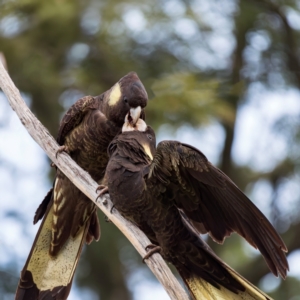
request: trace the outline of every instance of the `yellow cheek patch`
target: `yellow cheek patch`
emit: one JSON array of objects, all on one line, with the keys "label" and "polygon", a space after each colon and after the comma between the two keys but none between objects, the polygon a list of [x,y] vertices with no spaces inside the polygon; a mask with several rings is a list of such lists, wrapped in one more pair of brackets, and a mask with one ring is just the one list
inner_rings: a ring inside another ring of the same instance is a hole
[{"label": "yellow cheek patch", "polygon": [[111,106],[115,105],[120,100],[122,92],[121,94],[121,88],[119,83],[116,83],[112,88],[109,98],[108,105]]},{"label": "yellow cheek patch", "polygon": [[142,144],[143,148],[145,152],[150,158],[152,161],[153,159],[153,157],[151,152],[150,149],[149,145],[145,144]]}]

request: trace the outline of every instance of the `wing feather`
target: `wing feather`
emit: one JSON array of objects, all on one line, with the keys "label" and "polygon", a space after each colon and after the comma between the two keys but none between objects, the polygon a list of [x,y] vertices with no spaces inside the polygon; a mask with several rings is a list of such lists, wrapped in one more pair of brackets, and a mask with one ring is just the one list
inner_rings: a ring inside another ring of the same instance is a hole
[{"label": "wing feather", "polygon": [[279,273],[285,279],[288,268],[288,263],[284,252],[288,252],[286,246],[274,228],[267,219],[260,211],[238,187],[234,184],[232,180],[219,169],[213,166],[207,159],[203,153],[191,146],[174,141],[164,141],[158,144],[156,153],[149,171],[149,180],[154,180],[159,184],[167,186],[166,193],[170,195],[169,199],[175,202],[178,208],[181,209],[194,225],[201,233],[208,232],[213,239],[217,242],[222,243],[227,236],[234,232],[236,232],[243,237],[254,247],[259,249],[271,270],[277,276]]},{"label": "wing feather", "polygon": [[61,145],[65,144],[64,143],[65,138],[68,134],[70,132],[77,126],[78,126],[83,119],[87,111],[97,109],[99,108],[99,102],[103,98],[103,94],[97,97],[87,96],[86,96],[76,101],[69,109],[65,114],[62,119],[60,125],[57,137],[57,142]]}]

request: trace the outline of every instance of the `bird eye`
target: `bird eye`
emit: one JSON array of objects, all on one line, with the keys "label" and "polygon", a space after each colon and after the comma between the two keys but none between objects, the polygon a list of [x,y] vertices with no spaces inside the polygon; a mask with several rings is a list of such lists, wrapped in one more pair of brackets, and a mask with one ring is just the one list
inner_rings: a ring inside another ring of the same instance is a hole
[{"label": "bird eye", "polygon": [[148,139],[151,140],[152,140],[152,136],[149,134],[147,134]]},{"label": "bird eye", "polygon": [[123,99],[125,103],[128,103],[128,101],[127,97],[124,97]]}]

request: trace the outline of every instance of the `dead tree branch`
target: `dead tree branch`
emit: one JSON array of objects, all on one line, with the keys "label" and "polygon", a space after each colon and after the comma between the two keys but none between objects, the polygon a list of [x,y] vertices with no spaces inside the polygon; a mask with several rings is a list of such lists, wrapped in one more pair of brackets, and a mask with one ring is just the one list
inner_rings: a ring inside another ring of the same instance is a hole
[{"label": "dead tree branch", "polygon": [[[72,182],[78,188],[98,206],[129,240],[138,251],[142,257],[146,255],[145,247],[150,244],[149,240],[134,224],[123,218],[115,209],[111,215],[110,210],[112,206],[109,196],[102,197],[96,201],[97,196],[96,189],[98,185],[90,176],[88,173],[83,170],[65,153],[60,153],[56,159],[55,155],[59,146],[55,140],[48,131],[33,114],[27,106],[21,97],[19,91],[14,84],[0,61],[0,86],[7,97],[12,109],[16,112],[22,123],[32,137],[42,148],[54,163]],[[183,288],[178,282],[161,256],[156,253],[145,261],[151,270],[164,287],[171,299],[180,299],[182,300],[189,299]]]}]

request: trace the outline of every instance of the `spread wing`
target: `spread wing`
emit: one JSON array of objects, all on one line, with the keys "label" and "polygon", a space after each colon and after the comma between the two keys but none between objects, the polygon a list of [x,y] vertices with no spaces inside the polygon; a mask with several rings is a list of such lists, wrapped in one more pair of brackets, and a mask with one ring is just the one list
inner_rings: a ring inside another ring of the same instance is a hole
[{"label": "spread wing", "polygon": [[215,241],[222,243],[225,237],[229,236],[232,232],[236,232],[247,240],[253,247],[258,248],[264,257],[271,270],[277,277],[279,273],[285,279],[288,268],[288,264],[284,252],[288,252],[286,246],[274,228],[266,218],[260,211],[234,183],[219,169],[213,166],[201,152],[192,146],[173,141],[164,141],[158,144],[156,154],[151,165],[150,171],[148,176],[149,180],[161,185],[161,189],[165,190],[164,195],[174,202],[179,209],[181,209],[197,229],[202,233],[208,232]]},{"label": "spread wing", "polygon": [[62,120],[61,121],[59,129],[57,138],[57,142],[61,145],[65,144],[64,143],[65,138],[68,133],[77,126],[78,126],[83,119],[87,111],[97,109],[99,108],[99,100],[103,99],[103,94],[97,97],[87,96],[86,96],[76,101],[69,109],[65,114]]}]

